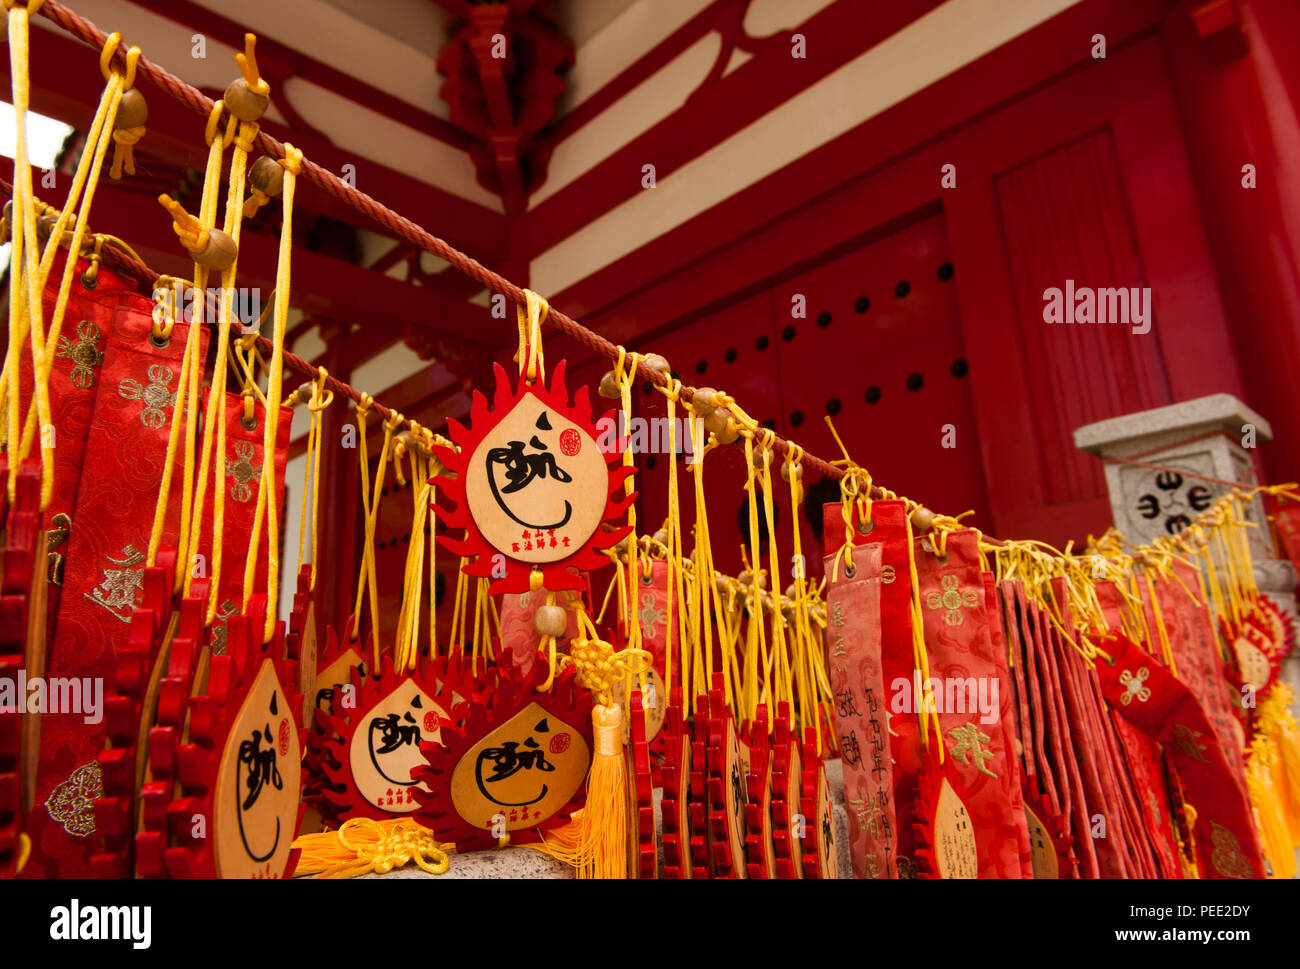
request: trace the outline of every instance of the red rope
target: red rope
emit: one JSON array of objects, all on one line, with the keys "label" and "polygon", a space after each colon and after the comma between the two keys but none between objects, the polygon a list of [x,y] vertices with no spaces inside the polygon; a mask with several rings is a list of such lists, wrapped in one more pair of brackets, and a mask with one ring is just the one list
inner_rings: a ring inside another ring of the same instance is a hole
[{"label": "red rope", "polygon": [[[408,241],[439,257],[491,290],[506,296],[519,305],[526,303],[524,290],[426,230],[305,157],[302,162],[302,176]],[[141,55],[136,73],[204,117],[209,115],[215,102],[181,79]],[[38,12],[64,30],[97,49],[102,49],[109,36],[94,24],[54,0],[47,0]],[[552,307],[547,320],[581,344],[613,362],[619,358],[618,346]],[[284,157],[284,146],[263,130],[255,141],[266,154],[278,159]],[[843,470],[805,451],[803,460],[821,473],[836,478],[842,477]],[[636,368],[641,377],[663,388],[670,387],[670,377],[651,369],[642,362]],[[360,393],[330,377],[330,386],[354,400],[360,400]],[[304,361],[285,352],[285,362],[305,372],[316,372]],[[773,441],[774,450],[783,455],[789,448],[788,441],[778,436]],[[680,389],[680,397],[689,403],[695,390],[683,384]],[[120,45],[114,60],[125,65],[125,47]],[[387,415],[392,412],[375,405],[375,409]]]}]

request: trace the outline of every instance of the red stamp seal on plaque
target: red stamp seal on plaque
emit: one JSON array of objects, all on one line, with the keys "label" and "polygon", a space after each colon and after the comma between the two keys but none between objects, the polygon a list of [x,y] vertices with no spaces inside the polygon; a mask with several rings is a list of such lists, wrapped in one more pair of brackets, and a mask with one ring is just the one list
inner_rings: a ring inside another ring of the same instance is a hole
[{"label": "red stamp seal on plaque", "polygon": [[574,456],[578,454],[581,448],[581,435],[577,430],[570,428],[561,433],[559,442],[562,453],[567,456]]},{"label": "red stamp seal on plaque", "polygon": [[279,751],[281,757],[287,756],[289,750],[290,740],[290,728],[287,718],[282,718],[279,725],[278,740]]}]

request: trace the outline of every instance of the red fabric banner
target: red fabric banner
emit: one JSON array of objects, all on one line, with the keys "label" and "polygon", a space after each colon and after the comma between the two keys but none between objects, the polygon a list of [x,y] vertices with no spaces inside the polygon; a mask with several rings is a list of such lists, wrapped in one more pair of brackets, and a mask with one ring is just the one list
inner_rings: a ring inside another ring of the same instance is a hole
[{"label": "red fabric banner", "polygon": [[[854,545],[879,545],[881,550],[879,565],[882,681],[893,699],[893,687],[900,679],[910,687],[915,678],[912,643],[911,590],[906,509],[902,500],[872,501],[869,521],[861,521],[855,511],[851,525]],[[915,878],[918,872],[915,856],[917,845],[913,824],[918,783],[923,765],[920,753],[917,713],[894,714],[888,717],[893,773],[897,872],[900,878]],[[832,553],[844,544],[845,530],[841,504],[826,504],[824,508],[824,547]],[[876,563],[872,558],[863,568]]]},{"label": "red fabric banner", "polygon": [[[946,767],[960,778],[963,799],[974,826],[980,878],[1021,878],[1021,846],[1029,843],[1013,739],[1003,728],[1003,694],[1009,704],[1012,690],[998,671],[978,549],[978,534],[971,529],[949,533],[943,555],[938,555],[929,537],[915,540],[916,565],[929,670],[946,756],[954,762]],[[921,675],[918,670],[913,681],[919,683]]]},{"label": "red fabric banner", "polygon": [[828,555],[824,564],[829,583],[827,594],[827,667],[834,699],[836,732],[842,759],[846,810],[848,814],[851,856],[855,878],[897,878],[896,852],[897,824],[892,794],[894,785],[888,736],[888,704],[881,661],[880,604],[880,544],[859,547],[853,554],[852,571],[844,561]]},{"label": "red fabric banner", "polygon": [[1235,782],[1231,767],[1213,727],[1192,691],[1126,636],[1099,638],[1098,646],[1110,655],[1111,661],[1098,664],[1098,673],[1104,696],[1137,727],[1163,744],[1185,789],[1186,799],[1197,812],[1194,833],[1202,877],[1219,878],[1265,877],[1265,870],[1255,830],[1249,800]]},{"label": "red fabric banner", "polygon": [[[132,293],[118,293],[85,447],[85,465],[78,491],[67,548],[62,599],[55,633],[47,648],[46,677],[78,677],[83,685],[107,690],[113,684],[114,653],[125,644],[133,609],[140,601],[145,563],[188,326],[177,322],[167,346],[157,347],[151,341],[153,302]],[[43,715],[34,810],[27,820],[33,854],[23,874],[28,877],[88,875],[94,828],[93,800],[103,791],[95,757],[105,741],[105,722],[79,712]],[[167,545],[176,541],[180,502],[174,501],[168,515],[163,540]]]},{"label": "red fabric banner", "polygon": [[[54,432],[54,471],[52,496],[43,514],[51,548],[42,551],[49,580],[46,596],[50,620],[46,635],[52,639],[60,597],[79,484],[85,463],[86,445],[95,398],[103,382],[102,370],[112,332],[114,315],[122,294],[135,288],[134,282],[101,267],[90,289],[83,280],[90,263],[84,259],[77,262],[49,379],[50,419]],[[51,319],[67,254],[61,252],[55,259],[42,297],[45,320]],[[32,373],[30,353],[20,356],[23,399],[31,401]]]}]

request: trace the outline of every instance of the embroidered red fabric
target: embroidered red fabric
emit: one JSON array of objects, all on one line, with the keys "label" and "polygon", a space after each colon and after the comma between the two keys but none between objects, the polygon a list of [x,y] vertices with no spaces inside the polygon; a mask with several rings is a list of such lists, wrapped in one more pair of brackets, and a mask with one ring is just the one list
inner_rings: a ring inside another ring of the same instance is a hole
[{"label": "embroidered red fabric", "polygon": [[[81,303],[93,320],[103,321],[102,331],[108,334],[86,435],[84,467],[77,490],[64,567],[64,583],[55,632],[47,644],[46,677],[81,677],[112,685],[114,653],[125,643],[133,608],[138,604],[160,477],[167,453],[170,420],[188,326],[178,322],[167,345],[158,347],[151,340],[153,302],[132,292],[119,291],[114,300]],[[49,713],[42,717],[34,811],[27,817],[33,855],[22,875],[28,877],[89,875],[89,855],[93,847],[93,801],[100,793],[95,755],[103,745],[105,722],[89,723],[84,713]],[[164,543],[176,542],[180,502],[175,501],[167,515]]]},{"label": "embroidered red fabric", "polygon": [[888,700],[881,661],[880,586],[881,545],[862,546],[854,552],[852,566],[829,555],[824,564],[829,583],[827,594],[827,651],[828,673],[833,694],[836,733],[842,761],[845,805],[848,815],[851,859],[855,878],[897,878],[896,854],[897,824],[893,800],[893,774],[888,737]]}]

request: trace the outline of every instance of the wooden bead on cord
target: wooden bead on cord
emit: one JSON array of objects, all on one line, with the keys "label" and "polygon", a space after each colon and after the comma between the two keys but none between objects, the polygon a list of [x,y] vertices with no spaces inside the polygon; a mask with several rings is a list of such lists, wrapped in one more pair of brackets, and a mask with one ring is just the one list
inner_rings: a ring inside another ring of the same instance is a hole
[{"label": "wooden bead on cord", "polygon": [[566,633],[568,620],[566,612],[562,607],[552,604],[546,604],[539,607],[534,615],[534,628],[542,636],[562,637]]},{"label": "wooden bead on cord", "polygon": [[710,412],[704,419],[705,429],[714,435],[720,444],[730,444],[735,442],[740,436],[739,428],[731,421],[731,411],[725,407],[718,407]]},{"label": "wooden bead on cord", "polygon": [[36,230],[38,237],[42,240],[48,239],[57,223],[57,217],[52,211],[48,211],[36,218]]},{"label": "wooden bead on cord", "polygon": [[659,354],[655,353],[647,354],[643,359],[643,363],[651,370],[666,375],[671,374],[671,367],[666,358]]},{"label": "wooden bead on cord", "polygon": [[270,197],[275,197],[280,195],[282,191],[284,170],[277,160],[269,156],[261,156],[249,169],[247,180],[250,187]]},{"label": "wooden bead on cord", "polygon": [[208,230],[207,242],[199,252],[192,252],[193,260],[200,265],[219,271],[224,271],[234,263],[238,254],[238,247],[230,235],[221,230],[213,228]]},{"label": "wooden bead on cord", "polygon": [[599,383],[598,392],[600,396],[607,399],[616,400],[620,399],[621,395],[614,372],[610,370],[603,375]]},{"label": "wooden bead on cord", "polygon": [[695,390],[691,399],[690,405],[700,417],[706,417],[714,411],[716,407],[714,400],[718,392],[714,388],[704,387]]},{"label": "wooden bead on cord", "polygon": [[148,117],[148,109],[145,97],[137,88],[132,88],[122,93],[114,123],[115,127],[119,129],[127,129],[139,127],[146,124]]},{"label": "wooden bead on cord", "polygon": [[783,462],[781,466],[781,476],[783,481],[789,484],[792,472],[796,480],[801,479],[802,473],[802,463],[796,463],[792,465],[787,462]]},{"label": "wooden bead on cord", "polygon": [[258,121],[264,113],[269,104],[269,95],[260,94],[252,90],[245,79],[241,77],[231,82],[224,93],[223,100],[228,110],[240,121],[250,123]]},{"label": "wooden bead on cord", "polygon": [[914,533],[922,534],[928,532],[932,526],[933,522],[933,513],[923,506],[919,506],[911,512],[910,518]]}]

